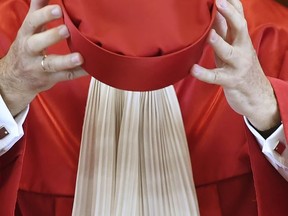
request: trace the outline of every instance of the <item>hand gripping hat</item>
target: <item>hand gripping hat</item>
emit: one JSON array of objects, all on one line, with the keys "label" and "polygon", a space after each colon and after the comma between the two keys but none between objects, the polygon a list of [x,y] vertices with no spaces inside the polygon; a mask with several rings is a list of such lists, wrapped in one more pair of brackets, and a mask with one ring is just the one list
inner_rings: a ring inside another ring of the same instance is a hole
[{"label": "hand gripping hat", "polygon": [[76,51],[81,53],[84,58],[84,63],[83,68],[90,74],[98,80],[113,87],[125,90],[138,91],[145,91],[159,89],[175,83],[189,74],[190,68],[199,61],[204,47],[206,38],[215,16],[215,11],[214,0],[116,0],[63,0],[64,10],[64,20],[70,32],[71,36],[68,41],[71,51]]}]

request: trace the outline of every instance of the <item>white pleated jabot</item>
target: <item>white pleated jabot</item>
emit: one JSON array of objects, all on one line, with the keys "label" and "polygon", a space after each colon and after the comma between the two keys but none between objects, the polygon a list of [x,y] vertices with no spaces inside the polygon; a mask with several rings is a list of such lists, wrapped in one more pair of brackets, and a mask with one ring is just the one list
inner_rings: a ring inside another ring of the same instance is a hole
[{"label": "white pleated jabot", "polygon": [[199,215],[197,199],[192,175],[192,171],[188,148],[181,114],[178,102],[173,86],[150,92],[135,92],[119,90],[108,86],[92,78],[90,85],[83,130],[73,211],[73,216],[179,216],[195,216]]}]

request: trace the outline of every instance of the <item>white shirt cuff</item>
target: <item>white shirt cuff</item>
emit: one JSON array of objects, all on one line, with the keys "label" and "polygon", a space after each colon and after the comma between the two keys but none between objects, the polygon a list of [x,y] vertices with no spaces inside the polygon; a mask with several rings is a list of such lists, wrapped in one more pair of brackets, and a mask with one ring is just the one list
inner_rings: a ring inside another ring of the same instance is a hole
[{"label": "white shirt cuff", "polygon": [[[254,135],[262,149],[263,154],[265,155],[267,159],[280,174],[288,181],[288,151],[287,142],[284,131],[283,124],[280,125],[275,132],[270,135],[267,139],[264,139],[252,125],[251,125],[246,117],[244,117],[244,120],[247,126],[253,135]],[[283,150],[280,153],[275,150],[280,146]]]},{"label": "white shirt cuff", "polygon": [[8,135],[0,139],[0,156],[7,152],[23,135],[24,134],[22,126],[25,120],[28,113],[29,107],[28,105],[21,113],[20,113],[14,118],[7,107],[0,94],[0,127],[5,127],[6,130]]}]

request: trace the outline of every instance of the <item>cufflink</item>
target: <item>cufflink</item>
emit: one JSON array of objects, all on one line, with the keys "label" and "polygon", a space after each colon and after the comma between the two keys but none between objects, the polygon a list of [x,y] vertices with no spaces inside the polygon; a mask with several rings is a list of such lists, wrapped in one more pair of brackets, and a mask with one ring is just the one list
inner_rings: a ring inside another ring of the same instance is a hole
[{"label": "cufflink", "polygon": [[286,148],[285,144],[284,144],[280,142],[278,142],[278,143],[274,149],[272,149],[280,155],[282,155],[282,154]]},{"label": "cufflink", "polygon": [[5,127],[4,126],[0,126],[0,139],[2,139],[8,135],[9,133]]}]

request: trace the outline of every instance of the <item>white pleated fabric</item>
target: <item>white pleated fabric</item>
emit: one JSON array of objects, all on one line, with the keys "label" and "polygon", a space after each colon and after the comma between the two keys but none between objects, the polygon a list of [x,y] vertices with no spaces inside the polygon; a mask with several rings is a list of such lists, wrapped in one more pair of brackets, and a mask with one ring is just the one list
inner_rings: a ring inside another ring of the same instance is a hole
[{"label": "white pleated fabric", "polygon": [[182,118],[177,98],[173,87],[171,86],[160,90],[148,92],[133,92],[119,90],[108,86],[92,78],[90,85],[83,130],[73,211],[73,216],[195,216],[199,215],[197,199],[193,180],[189,154]]}]

